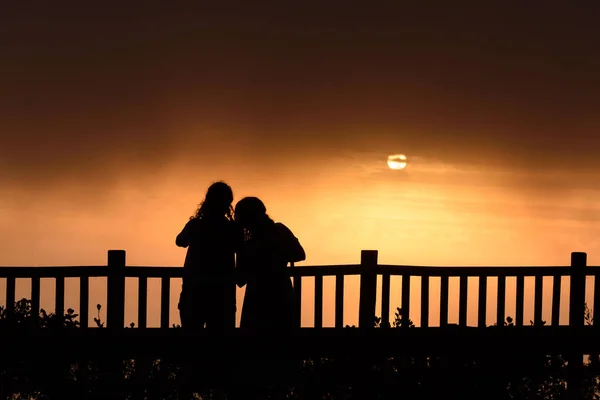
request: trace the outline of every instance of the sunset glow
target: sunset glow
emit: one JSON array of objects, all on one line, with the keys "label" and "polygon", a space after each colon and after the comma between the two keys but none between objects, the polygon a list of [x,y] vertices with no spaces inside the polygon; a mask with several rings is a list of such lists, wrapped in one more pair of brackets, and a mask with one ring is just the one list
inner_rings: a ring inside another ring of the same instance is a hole
[{"label": "sunset glow", "polygon": [[[287,225],[301,241],[308,258],[301,265],[358,264],[361,249],[378,249],[381,264],[443,265],[568,265],[571,251],[587,251],[589,265],[600,265],[600,160],[598,59],[599,41],[581,29],[554,32],[559,23],[538,24],[538,19],[516,18],[511,24],[513,12],[495,11],[488,16],[454,23],[442,13],[426,19],[403,10],[374,16],[348,10],[343,25],[337,8],[317,12],[264,10],[253,15],[156,10],[130,20],[107,8],[98,14],[74,10],[23,11],[22,25],[16,26],[8,11],[0,17],[0,31],[7,30],[0,75],[5,101],[0,98],[0,266],[104,265],[108,249],[126,249],[128,265],[182,267],[186,251],[175,246],[175,237],[198,206],[211,182],[223,180],[232,186],[236,202],[244,196],[260,196],[272,218]],[[346,279],[346,324],[357,323],[358,279]],[[160,281],[149,279],[148,325],[159,324]],[[303,325],[313,324],[313,277],[303,281]],[[324,279],[324,327],[333,325],[334,279]],[[137,321],[137,280],[128,278],[126,321]],[[92,280],[90,307],[106,301],[105,279]],[[181,281],[171,281],[171,323],[178,323],[177,303]],[[53,308],[53,280],[42,280],[42,307]],[[78,307],[78,285],[67,280],[66,306]],[[469,285],[469,323],[476,321],[477,285]],[[30,297],[30,280],[17,280],[17,297]],[[399,280],[392,280],[392,309],[400,305]],[[456,283],[452,280],[450,318],[456,317]],[[527,280],[525,321],[529,319],[532,284]],[[512,280],[508,280],[507,313],[514,307]],[[577,71],[555,62],[561,51]],[[421,304],[415,279],[411,308]],[[0,278],[0,306],[5,302],[5,282]],[[431,298],[433,321],[438,303]],[[510,35],[499,29],[508,26],[516,32]],[[332,20],[342,25],[334,34]]]}]

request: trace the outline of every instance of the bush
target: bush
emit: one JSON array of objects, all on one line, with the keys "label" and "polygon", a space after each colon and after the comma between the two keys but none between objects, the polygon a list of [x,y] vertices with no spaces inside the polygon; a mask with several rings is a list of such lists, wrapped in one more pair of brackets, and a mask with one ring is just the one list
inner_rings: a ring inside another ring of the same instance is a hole
[{"label": "bush", "polygon": [[[565,393],[564,371],[567,363],[561,355],[533,356],[529,354],[511,355],[498,359],[481,354],[476,357],[390,357],[378,355],[359,357],[350,352],[345,356],[312,358],[275,365],[267,360],[252,360],[243,371],[254,385],[244,387],[241,398],[253,398],[261,394],[267,398],[305,399],[359,399],[418,398],[446,398],[453,392],[461,393],[462,397],[484,398],[494,394],[496,398],[513,399],[560,399]],[[106,389],[128,383],[138,384],[121,391],[119,398],[128,399],[135,395],[148,399],[174,399],[190,398],[190,391],[185,392],[177,385],[190,379],[201,381],[204,376],[196,369],[190,376],[188,366],[159,359],[140,359],[118,360],[100,357],[82,360],[67,348],[63,359],[15,360],[0,359],[1,388],[0,399],[35,399],[94,398],[107,398]],[[78,314],[71,308],[63,315],[57,315],[41,310],[39,315],[33,315],[30,300],[22,299],[15,303],[12,315],[0,307],[0,330],[23,329],[50,329],[79,328]],[[414,328],[413,321],[403,321],[403,309],[397,308],[392,322],[383,324],[381,318],[375,317],[374,326],[381,329]],[[594,377],[585,382],[585,398],[598,398],[598,379]],[[207,381],[206,386],[198,388],[203,392],[194,394],[195,398],[222,398]],[[260,387],[258,380],[266,367],[280,384]],[[102,306],[97,304],[98,315],[93,319],[97,328],[105,328],[101,316]],[[495,374],[482,374],[480,368],[495,368]],[[504,326],[514,327],[512,317],[507,317]],[[591,312],[586,308],[586,322],[592,324]],[[544,325],[545,321],[530,321],[531,325]],[[596,367],[598,357],[587,365]],[[250,387],[256,389],[251,396],[247,391]],[[215,366],[203,366],[206,372]]]}]

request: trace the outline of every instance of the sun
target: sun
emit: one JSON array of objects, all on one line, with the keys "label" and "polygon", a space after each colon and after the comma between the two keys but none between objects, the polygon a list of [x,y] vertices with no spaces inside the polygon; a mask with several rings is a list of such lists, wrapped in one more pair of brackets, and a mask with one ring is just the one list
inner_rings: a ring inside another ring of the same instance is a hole
[{"label": "sun", "polygon": [[387,165],[388,163],[389,168],[393,169],[398,170],[404,169],[407,165],[407,158],[405,155],[401,154],[395,154],[397,155],[392,155],[388,156]]}]

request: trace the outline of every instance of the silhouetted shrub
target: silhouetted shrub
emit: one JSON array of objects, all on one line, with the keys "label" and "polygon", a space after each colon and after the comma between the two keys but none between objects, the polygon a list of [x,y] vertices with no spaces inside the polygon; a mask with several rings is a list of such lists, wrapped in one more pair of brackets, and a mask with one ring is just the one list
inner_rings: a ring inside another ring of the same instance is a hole
[{"label": "silhouetted shrub", "polygon": [[[567,363],[561,355],[508,354],[501,358],[480,354],[476,356],[426,357],[390,356],[375,354],[358,356],[350,350],[344,356],[312,358],[294,360],[270,369],[277,374],[279,385],[265,386],[263,392],[271,396],[266,398],[308,399],[359,399],[418,398],[447,398],[450,393],[458,392],[464,397],[482,398],[491,393],[497,398],[514,399],[559,399],[565,395],[565,371]],[[104,398],[103,389],[130,382],[137,384],[122,392],[122,399],[128,399],[135,394],[144,399],[184,399],[178,386],[185,378],[185,365],[163,359],[144,358],[117,360],[102,356],[81,360],[66,347],[64,359],[9,360],[0,356],[1,394],[7,399],[46,399],[81,398],[85,389],[89,398]],[[79,328],[78,314],[71,308],[60,316],[41,310],[38,316],[32,315],[31,302],[25,298],[14,304],[13,313],[9,315],[6,309],[0,307],[0,330]],[[402,308],[397,308],[392,322],[383,324],[381,318],[375,317],[374,326],[379,329],[414,328],[413,322],[403,320]],[[597,376],[592,373],[585,381],[584,398],[597,399],[599,384]],[[261,371],[271,360],[255,360],[250,362],[248,369],[259,377]],[[196,398],[216,398],[210,381],[198,388],[203,394],[196,394]],[[93,319],[97,328],[105,328],[101,316],[102,306],[97,304],[97,314]],[[586,365],[594,371],[598,370],[598,357],[594,356]],[[585,319],[588,326],[594,322],[586,305]],[[202,381],[205,375],[197,370],[192,380]],[[509,328],[514,327],[514,321],[508,316],[503,326]],[[546,321],[530,322],[531,326],[544,326]],[[487,368],[488,374],[483,375],[479,372],[482,367]],[[83,390],[81,382],[86,382],[88,387]],[[258,379],[254,385],[256,390],[260,385]],[[128,328],[136,328],[132,322]]]}]

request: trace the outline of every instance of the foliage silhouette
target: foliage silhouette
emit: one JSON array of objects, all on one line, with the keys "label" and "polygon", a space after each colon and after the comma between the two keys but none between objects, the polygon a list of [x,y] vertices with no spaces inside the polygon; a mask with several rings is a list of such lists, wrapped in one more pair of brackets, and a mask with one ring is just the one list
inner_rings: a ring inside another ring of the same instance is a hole
[{"label": "foliage silhouette", "polygon": [[[267,360],[255,360],[246,365],[247,379],[251,383],[242,390],[254,387],[255,399],[261,393],[265,398],[312,399],[379,399],[396,398],[400,394],[405,398],[447,398],[450,392],[457,392],[466,397],[471,395],[510,399],[560,399],[566,394],[565,375],[567,363],[561,355],[509,354],[500,359],[487,357],[483,354],[476,358],[457,355],[450,357],[419,357],[371,355],[366,357],[350,353],[336,357],[307,358],[286,364],[274,364]],[[172,399],[191,398],[184,396],[180,385],[190,379],[181,364],[162,359],[141,359],[117,360],[100,357],[82,361],[65,349],[65,358],[29,362],[23,359],[16,362],[0,358],[0,368],[3,396],[8,399],[57,399],[82,398],[84,393],[90,398],[106,398],[106,388],[131,383],[130,389],[124,389],[117,398]],[[22,299],[15,303],[12,315],[4,308],[0,308],[0,331],[6,329],[59,329],[80,327],[79,317],[72,308],[63,315],[57,315],[41,310],[38,316],[33,316],[30,300]],[[374,327],[383,329],[414,328],[414,322],[404,320],[401,308],[397,308],[392,322],[384,324],[379,316],[374,319]],[[594,374],[584,382],[585,398],[598,399],[599,380]],[[217,398],[213,388],[208,381],[204,386],[198,385],[194,398]],[[261,374],[268,365],[271,375],[279,385],[260,383]],[[97,316],[93,319],[97,328],[106,328],[101,317],[102,306],[97,304]],[[212,366],[203,366],[190,378],[195,381]],[[592,314],[586,304],[585,319],[588,325],[594,324]],[[479,367],[493,368],[497,373],[481,375]],[[597,356],[586,363],[596,371],[599,363]],[[511,317],[507,317],[504,326],[509,328],[515,326]],[[530,322],[531,326],[544,326],[546,321]],[[136,327],[133,321],[128,328]]]},{"label": "foliage silhouette", "polygon": [[[99,358],[83,361],[65,357],[63,360],[56,359],[32,362],[24,360],[13,361],[0,357],[0,392],[1,398],[38,400],[60,398],[80,398],[81,391],[76,393],[63,389],[75,386],[85,379],[94,387],[108,386],[118,380],[127,381],[143,381],[147,387],[143,393],[146,398],[167,398],[161,389],[161,382],[170,379],[173,374],[173,367],[167,366],[159,359],[120,360],[116,365],[114,360]],[[24,298],[15,302],[12,316],[5,307],[0,307],[0,331],[14,329],[45,329],[80,328],[80,322],[74,310],[69,308],[65,314],[61,316],[41,309],[38,316],[33,314],[30,300]],[[101,316],[102,305],[97,304],[97,316],[92,319],[98,328],[106,328]],[[132,322],[128,327],[132,328],[136,325]],[[65,354],[72,356],[66,348]]]}]

